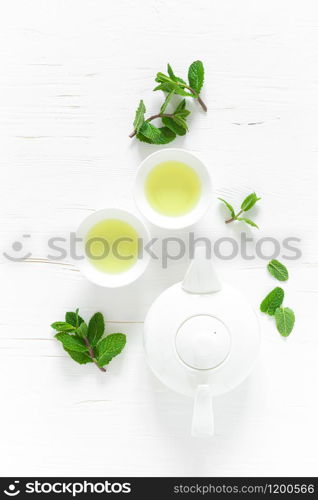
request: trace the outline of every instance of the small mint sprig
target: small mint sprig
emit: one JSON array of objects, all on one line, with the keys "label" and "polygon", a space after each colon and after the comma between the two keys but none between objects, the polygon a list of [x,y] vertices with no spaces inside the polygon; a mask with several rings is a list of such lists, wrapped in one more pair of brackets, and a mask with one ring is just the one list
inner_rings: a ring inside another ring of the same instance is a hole
[{"label": "small mint sprig", "polygon": [[202,61],[198,60],[191,64],[188,70],[188,84],[181,78],[175,75],[170,64],[168,64],[167,69],[168,75],[161,72],[158,72],[155,80],[160,84],[154,88],[154,91],[161,90],[169,93],[173,91],[177,94],[182,96],[196,98],[204,111],[207,111],[207,107],[200,96],[200,94],[204,81],[204,67]]},{"label": "small mint sprig", "polygon": [[104,316],[99,312],[94,314],[87,325],[78,313],[78,308],[76,311],[66,313],[64,322],[59,321],[52,324],[51,327],[59,332],[54,337],[62,343],[64,349],[70,356],[73,360],[80,364],[84,364],[92,362],[102,371],[106,371],[105,366],[116,356],[121,353],[126,343],[126,335],[119,333],[110,334],[103,338],[105,327]]},{"label": "small mint sprig", "polygon": [[231,214],[231,218],[225,221],[226,224],[230,223],[236,220],[244,222],[249,225],[258,228],[257,224],[249,218],[244,217],[240,217],[242,213],[249,211],[256,203],[256,202],[262,198],[257,197],[256,193],[254,191],[244,199],[242,203],[239,211],[235,215],[235,211],[232,205],[222,198],[217,198],[225,204]]},{"label": "small mint sprig", "polygon": [[[186,119],[190,113],[186,108],[185,98],[181,101],[172,113],[167,113],[166,109],[175,91],[173,91],[167,95],[165,100],[161,107],[160,112],[145,119],[146,108],[143,101],[141,100],[135,114],[135,119],[133,124],[134,128],[133,132],[128,136],[131,138],[135,136],[142,142],[145,142],[153,144],[166,144],[174,140],[177,135],[184,135],[188,130]],[[156,119],[161,117],[163,127],[156,127],[150,122]]]}]

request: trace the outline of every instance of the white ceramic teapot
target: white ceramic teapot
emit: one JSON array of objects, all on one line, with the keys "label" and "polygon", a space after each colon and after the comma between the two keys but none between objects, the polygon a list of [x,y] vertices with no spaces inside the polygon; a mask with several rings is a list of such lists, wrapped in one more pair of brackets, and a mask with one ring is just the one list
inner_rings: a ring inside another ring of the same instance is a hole
[{"label": "white ceramic teapot", "polygon": [[192,424],[192,436],[212,436],[214,432],[212,397],[227,392],[242,382],[250,372],[258,353],[260,345],[259,325],[253,309],[240,292],[225,283],[221,285],[210,260],[206,258],[204,247],[197,246],[195,258],[191,264],[183,281],[176,284],[165,290],[153,303],[146,317],[144,339],[147,360],[154,373],[165,385],[179,393],[194,397],[194,408]]}]

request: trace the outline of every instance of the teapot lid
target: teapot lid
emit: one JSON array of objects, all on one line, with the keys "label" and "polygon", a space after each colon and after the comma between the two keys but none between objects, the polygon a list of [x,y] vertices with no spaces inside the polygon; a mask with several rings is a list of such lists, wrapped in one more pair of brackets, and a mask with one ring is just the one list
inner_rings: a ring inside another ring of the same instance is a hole
[{"label": "teapot lid", "polygon": [[209,370],[215,368],[225,361],[230,352],[231,340],[229,332],[224,323],[217,318],[207,314],[198,314],[187,319],[182,323],[177,331],[175,341],[177,354],[182,362],[189,367],[200,370]]}]

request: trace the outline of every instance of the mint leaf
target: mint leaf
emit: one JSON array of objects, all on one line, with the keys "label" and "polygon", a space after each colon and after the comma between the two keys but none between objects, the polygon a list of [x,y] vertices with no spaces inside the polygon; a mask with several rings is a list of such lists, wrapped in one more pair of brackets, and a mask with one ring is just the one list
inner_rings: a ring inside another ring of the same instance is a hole
[{"label": "mint leaf", "polygon": [[77,308],[77,312],[67,312],[65,315],[65,322],[75,327],[76,329],[84,320],[78,314],[78,310]]},{"label": "mint leaf", "polygon": [[82,338],[87,337],[88,328],[85,322],[83,321],[76,330],[76,334],[80,337]]},{"label": "mint leaf", "polygon": [[170,64],[168,62],[167,69],[168,73],[170,78],[172,79],[176,78],[175,77],[174,73]]},{"label": "mint leaf", "polygon": [[103,366],[109,363],[113,357],[117,356],[123,349],[126,343],[126,335],[119,333],[115,333],[109,335],[100,341],[96,348],[96,355],[99,366]]},{"label": "mint leaf", "polygon": [[92,362],[92,360],[89,356],[89,355],[83,352],[74,351],[67,349],[64,346],[64,349],[70,356],[73,360],[80,364],[86,364]]},{"label": "mint leaf", "polygon": [[74,351],[83,352],[87,351],[88,349],[86,345],[83,340],[76,336],[71,335],[65,332],[60,332],[55,335],[55,339],[56,338],[61,342],[62,342],[64,348]]},{"label": "mint leaf", "polygon": [[87,337],[90,344],[94,347],[98,342],[104,334],[105,326],[103,315],[99,312],[96,312],[91,318],[88,325]]},{"label": "mint leaf", "polygon": [[232,205],[222,198],[219,197],[218,199],[224,203],[230,212],[232,218],[235,218],[235,213],[234,209]]},{"label": "mint leaf", "polygon": [[148,142],[154,144],[166,144],[170,142],[176,138],[176,134],[167,127],[158,128],[146,121],[145,121],[137,135],[138,138],[142,137],[147,139],[143,142]]},{"label": "mint leaf", "polygon": [[184,118],[180,115],[174,115],[174,117],[172,118],[175,123],[185,130],[188,131],[188,127],[186,122]]},{"label": "mint leaf", "polygon": [[250,219],[246,218],[242,218],[236,217],[236,220],[245,222],[246,223],[251,226],[258,228],[259,228],[257,224]]},{"label": "mint leaf", "polygon": [[182,136],[186,134],[186,129],[183,127],[177,124],[175,120],[172,118],[167,117],[163,117],[162,120],[163,124],[167,127],[173,132],[178,135]]},{"label": "mint leaf", "polygon": [[168,105],[172,98],[175,93],[175,90],[173,90],[167,95],[165,100],[161,107],[160,112],[160,113],[164,113]]},{"label": "mint leaf", "polygon": [[168,74],[171,79],[176,82],[178,82],[184,85],[186,85],[186,82],[182,79],[181,78],[176,76],[173,71],[171,66],[168,62],[167,68]]},{"label": "mint leaf", "polygon": [[268,263],[267,267],[270,274],[280,281],[284,281],[288,280],[289,274],[288,276],[288,271],[287,269],[282,263],[275,259],[273,259]]},{"label": "mint leaf", "polygon": [[276,309],[280,307],[283,301],[284,297],[284,291],[281,287],[276,287],[265,297],[260,306],[260,308],[261,312],[266,313],[272,317],[275,313]]},{"label": "mint leaf", "polygon": [[262,199],[258,197],[257,196],[255,192],[253,193],[252,193],[245,198],[241,205],[241,209],[246,212],[252,208],[258,200]]},{"label": "mint leaf", "polygon": [[56,330],[62,332],[70,332],[75,331],[75,327],[73,325],[66,322],[55,322],[51,324],[51,327]]},{"label": "mint leaf", "polygon": [[192,63],[189,68],[188,73],[188,78],[190,87],[198,94],[199,94],[202,88],[204,80],[204,69],[203,64],[201,61],[197,60]]},{"label": "mint leaf", "polygon": [[135,118],[133,123],[134,129],[138,132],[140,128],[144,122],[144,115],[146,111],[146,109],[143,100],[140,100],[140,102],[135,114]]},{"label": "mint leaf", "polygon": [[291,332],[293,329],[295,321],[295,316],[294,312],[290,309],[286,307],[287,308],[280,308],[276,309],[275,314],[276,325],[278,330],[281,335],[285,337],[289,336]]}]

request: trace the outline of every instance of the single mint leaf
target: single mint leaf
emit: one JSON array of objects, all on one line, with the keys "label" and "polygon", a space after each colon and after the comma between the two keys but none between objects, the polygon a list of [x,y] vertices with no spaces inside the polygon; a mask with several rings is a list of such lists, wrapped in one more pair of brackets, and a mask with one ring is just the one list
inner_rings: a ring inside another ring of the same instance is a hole
[{"label": "single mint leaf", "polygon": [[241,209],[246,212],[247,211],[251,209],[256,203],[257,201],[261,199],[262,198],[257,197],[256,192],[252,193],[245,198],[241,205]]},{"label": "single mint leaf", "polygon": [[283,301],[284,297],[284,291],[281,287],[276,287],[265,297],[260,306],[260,308],[261,312],[266,313],[272,317],[275,313],[276,309],[280,307]]},{"label": "single mint leaf", "polygon": [[65,315],[65,321],[76,328],[84,321],[78,314],[78,312],[67,312]]},{"label": "single mint leaf", "polygon": [[[176,114],[185,110],[186,106],[186,100],[184,99],[182,99],[174,111],[174,114]],[[190,110],[189,113],[190,115]]]},{"label": "single mint leaf", "polygon": [[183,127],[177,124],[175,120],[172,118],[167,117],[163,117],[162,120],[163,124],[167,127],[173,132],[178,135],[182,136],[186,134],[186,129]]},{"label": "single mint leaf", "polygon": [[295,316],[294,312],[290,309],[286,307],[287,308],[280,308],[276,309],[275,314],[276,325],[278,330],[281,335],[285,337],[289,336],[291,332],[293,329],[295,321]]},{"label": "single mint leaf", "polygon": [[182,116],[178,115],[174,115],[174,117],[172,118],[175,123],[185,130],[188,131],[188,127],[186,121]]},{"label": "single mint leaf", "polygon": [[174,94],[175,94],[175,90],[173,90],[167,95],[165,100],[161,107],[160,112],[160,113],[164,113]]},{"label": "single mint leaf", "polygon": [[174,73],[170,64],[168,64],[167,71],[169,76],[173,81],[178,82],[184,85],[186,85],[186,82],[182,79],[181,78],[176,76]]},{"label": "single mint leaf", "polygon": [[168,62],[167,68],[168,74],[171,79],[175,78],[175,77],[174,73],[170,64]]},{"label": "single mint leaf", "polygon": [[83,352],[87,351],[88,349],[86,345],[83,340],[76,336],[71,335],[65,332],[60,332],[55,335],[55,339],[56,338],[61,342],[62,342],[64,348],[74,351]]},{"label": "single mint leaf", "polygon": [[230,212],[232,218],[235,218],[235,213],[234,209],[232,205],[222,198],[219,197],[218,199],[224,203]]},{"label": "single mint leaf", "polygon": [[105,365],[109,363],[113,357],[117,356],[123,349],[126,343],[126,335],[119,333],[115,333],[109,335],[100,341],[95,350],[97,359],[99,366],[103,367]]},{"label": "single mint leaf", "polygon": [[278,260],[274,259],[269,262],[267,266],[268,270],[272,276],[274,276],[277,280],[281,281],[285,281],[288,280],[288,276],[289,277],[287,268],[280,262]]},{"label": "single mint leaf", "polygon": [[197,60],[192,63],[189,68],[188,73],[188,78],[190,87],[198,94],[199,94],[202,88],[204,80],[204,69],[203,64],[201,61]]},{"label": "single mint leaf", "polygon": [[94,347],[99,341],[103,335],[104,334],[105,326],[103,315],[99,312],[96,312],[91,318],[88,325],[87,337],[88,339],[90,344]]},{"label": "single mint leaf", "polygon": [[80,364],[84,364],[92,362],[92,360],[89,356],[89,355],[83,352],[74,351],[67,349],[64,346],[64,349],[70,356],[73,360]]},{"label": "single mint leaf", "polygon": [[158,128],[146,121],[142,126],[137,137],[142,136],[149,140],[144,142],[149,142],[153,144],[166,144],[174,140],[177,135],[167,127]]},{"label": "single mint leaf", "polygon": [[76,330],[76,334],[80,337],[82,338],[87,337],[88,328],[85,322],[82,322]]},{"label": "single mint leaf", "polygon": [[146,109],[143,100],[140,100],[140,102],[135,114],[135,118],[133,123],[134,129],[138,132],[140,128],[144,122],[144,115],[146,111]]},{"label": "single mint leaf", "polygon": [[51,327],[56,330],[62,332],[70,332],[75,331],[75,327],[73,325],[66,322],[55,322],[51,324]]},{"label": "single mint leaf", "polygon": [[258,228],[259,228],[257,224],[253,221],[251,219],[245,218],[238,218],[237,216],[236,220],[244,222],[251,226]]}]

